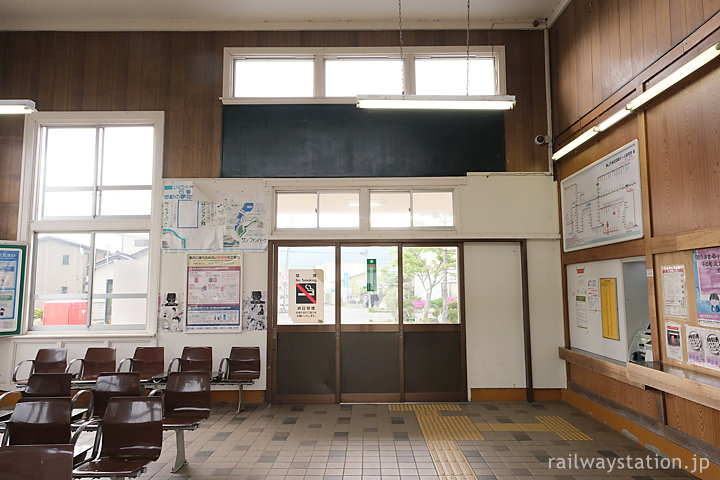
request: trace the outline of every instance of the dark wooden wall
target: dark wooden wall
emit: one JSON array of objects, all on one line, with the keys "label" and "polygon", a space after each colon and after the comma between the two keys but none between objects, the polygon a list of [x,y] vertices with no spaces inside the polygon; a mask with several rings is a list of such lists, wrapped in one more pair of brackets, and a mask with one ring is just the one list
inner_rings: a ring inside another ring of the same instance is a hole
[{"label": "dark wooden wall", "polygon": [[[355,47],[397,46],[397,31],[311,31],[307,32],[92,32],[0,32],[0,98],[29,98],[35,101],[39,111],[117,110],[162,110],[166,113],[164,177],[218,177],[220,172],[221,105],[223,48],[228,46],[241,47],[277,47],[322,46]],[[505,45],[507,92],[517,96],[517,107],[505,115],[507,171],[547,171],[547,150],[533,144],[534,135],[547,133],[543,47],[543,31],[472,31],[470,41],[474,45]],[[22,141],[22,119],[12,118],[0,121],[0,170],[3,174],[0,184],[0,238],[16,239],[16,232]],[[453,46],[466,45],[466,33],[462,31],[406,31],[403,36],[404,45]]]},{"label": "dark wooden wall", "polygon": [[[652,269],[656,255],[720,245],[720,87],[720,61],[715,61],[655,99],[642,109],[561,159],[556,165],[557,178],[562,179],[635,139],[639,140],[645,224],[645,235],[643,239],[561,254],[565,299],[567,295],[565,265],[641,255]],[[571,2],[550,31],[553,132],[557,149],[579,134],[617,110],[636,94],[720,40],[720,1],[664,1],[579,0]],[[667,392],[643,390],[637,386],[569,365],[569,386],[607,400],[609,404],[636,413],[641,421],[653,420],[660,431],[676,430],[696,438],[698,446],[709,445],[720,448],[720,412]],[[656,276],[648,279],[649,299],[655,358],[662,359],[657,299],[663,296]],[[566,342],[569,347],[567,308],[565,304]]]},{"label": "dark wooden wall", "polygon": [[553,106],[553,129],[556,135],[563,132],[638,74],[720,9],[720,0],[573,0],[550,29],[551,79]]}]

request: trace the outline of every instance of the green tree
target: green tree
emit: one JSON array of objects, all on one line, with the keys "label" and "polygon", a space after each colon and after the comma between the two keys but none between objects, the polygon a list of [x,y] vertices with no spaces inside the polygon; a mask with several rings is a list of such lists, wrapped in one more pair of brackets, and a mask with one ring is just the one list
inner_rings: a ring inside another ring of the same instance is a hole
[{"label": "green tree", "polygon": [[440,317],[440,323],[448,323],[448,272],[456,270],[457,262],[454,248],[438,247],[409,247],[403,249],[403,273],[405,298],[410,298],[412,294],[414,279],[419,281],[425,292],[425,299],[422,316],[423,322],[427,322],[431,306],[432,290],[440,284],[442,301]]}]

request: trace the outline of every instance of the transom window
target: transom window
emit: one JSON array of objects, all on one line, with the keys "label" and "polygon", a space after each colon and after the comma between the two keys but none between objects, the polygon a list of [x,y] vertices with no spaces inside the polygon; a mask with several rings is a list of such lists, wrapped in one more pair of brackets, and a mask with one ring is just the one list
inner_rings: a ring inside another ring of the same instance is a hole
[{"label": "transom window", "polygon": [[388,48],[286,48],[225,48],[223,103],[349,103],[358,95],[396,95],[400,94],[439,95],[505,95],[504,47],[472,47],[468,56],[464,47],[406,47],[403,51],[404,59],[400,59],[399,50]]},{"label": "transom window", "polygon": [[153,237],[153,218],[157,215],[153,208],[154,186],[159,184],[162,154],[163,112],[113,112],[91,113],[55,112],[37,114],[26,118],[26,151],[23,186],[24,205],[33,205],[22,213],[21,235],[32,244],[30,329],[45,330],[148,329],[148,318],[153,318],[154,304],[147,299],[157,297],[157,274],[151,266],[158,255],[157,241]]}]

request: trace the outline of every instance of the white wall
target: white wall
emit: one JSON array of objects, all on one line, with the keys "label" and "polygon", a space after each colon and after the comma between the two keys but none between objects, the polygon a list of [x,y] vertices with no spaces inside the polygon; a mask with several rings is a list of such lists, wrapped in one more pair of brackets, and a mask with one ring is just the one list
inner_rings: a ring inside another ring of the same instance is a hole
[{"label": "white wall", "polygon": [[[250,179],[193,179],[194,183],[210,194],[214,190],[245,190],[276,187],[285,189],[367,187],[397,188],[450,186],[456,189],[456,230],[395,231],[303,232],[274,233],[272,239],[328,238],[399,239],[425,238],[468,239],[528,238],[529,293],[534,385],[539,388],[556,388],[565,386],[563,363],[557,357],[557,347],[563,343],[562,301],[556,184],[550,176],[530,174],[470,174],[466,177],[419,179]],[[491,316],[484,306],[466,306],[468,321],[468,386],[472,388],[524,386],[525,381],[522,337],[522,305],[519,280],[519,244],[514,242],[499,245],[485,246],[475,255],[475,244],[467,246],[466,255],[471,262],[493,262],[494,268],[466,266],[466,288],[468,301],[478,292],[497,289]],[[229,355],[230,346],[260,346],[262,354],[262,377],[252,388],[265,390],[266,332],[243,332],[231,334],[150,333],[118,333],[97,338],[82,336],[36,334],[0,340],[0,388],[11,388],[9,380],[15,364],[22,359],[33,358],[37,348],[49,345],[67,345],[71,350],[69,357],[83,356],[86,346],[106,344],[118,347],[118,359],[131,355],[136,345],[160,345],[166,348],[166,362],[178,355],[184,345],[208,345],[213,347],[215,369],[221,357]],[[186,256],[178,253],[162,253],[159,292],[175,291],[184,292],[186,277]],[[267,286],[267,253],[244,253],[243,290],[265,290]],[[507,284],[488,280],[488,274],[492,279],[499,275],[512,281]],[[489,336],[481,334],[481,330],[495,333]]]}]

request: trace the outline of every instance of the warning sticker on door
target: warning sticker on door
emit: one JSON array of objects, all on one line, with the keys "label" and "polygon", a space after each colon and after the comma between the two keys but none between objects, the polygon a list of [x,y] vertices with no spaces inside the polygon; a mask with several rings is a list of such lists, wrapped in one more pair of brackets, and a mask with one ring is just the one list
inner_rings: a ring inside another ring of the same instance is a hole
[{"label": "warning sticker on door", "polygon": [[289,313],[294,323],[324,323],[324,271],[320,269],[289,269],[288,276],[294,287],[294,294],[290,298]]}]

